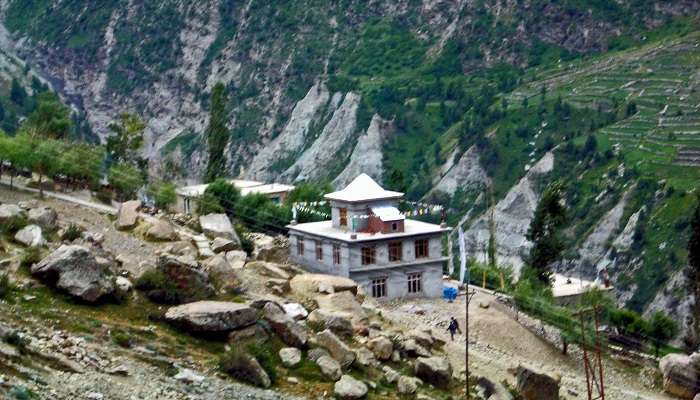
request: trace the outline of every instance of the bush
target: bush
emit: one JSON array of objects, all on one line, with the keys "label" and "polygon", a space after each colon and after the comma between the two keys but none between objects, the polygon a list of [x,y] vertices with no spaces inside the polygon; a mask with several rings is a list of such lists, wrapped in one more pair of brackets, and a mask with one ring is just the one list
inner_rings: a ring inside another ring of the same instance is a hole
[{"label": "bush", "polygon": [[32,400],[36,398],[32,391],[23,386],[16,386],[12,388],[9,394],[9,399],[14,400]]},{"label": "bush", "polygon": [[132,340],[130,336],[126,333],[119,330],[115,330],[110,333],[110,335],[113,343],[121,347],[126,348],[130,348],[132,344]]},{"label": "bush", "polygon": [[155,206],[160,209],[167,210],[169,209],[169,207],[175,204],[177,199],[176,192],[176,188],[174,184],[167,182],[162,182],[155,185],[152,189],[150,194],[154,198]]},{"label": "bush", "polygon": [[219,358],[219,365],[222,370],[239,380],[253,384],[258,384],[255,378],[246,373],[252,358],[256,360],[268,375],[270,381],[274,383],[277,378],[272,350],[262,344],[249,343],[233,347]]},{"label": "bush", "polygon": [[245,225],[241,224],[236,224],[235,229],[238,235],[241,242],[241,246],[244,251],[249,255],[253,253],[255,248],[254,241],[251,239],[249,230]]},{"label": "bush", "polygon": [[26,217],[22,216],[17,217],[13,218],[0,226],[0,232],[1,232],[7,235],[14,235],[18,231],[27,226],[28,222]]},{"label": "bush", "polygon": [[71,241],[73,241],[81,237],[83,230],[79,225],[72,223],[66,228],[62,236],[62,240]]},{"label": "bush", "polygon": [[95,195],[96,199],[105,204],[112,204],[113,194],[111,190],[107,188],[101,188],[96,191]]},{"label": "bush", "polygon": [[208,298],[207,289],[200,284],[190,287],[183,287],[182,283],[178,286],[176,277],[172,277],[159,270],[151,270],[143,273],[136,281],[135,286],[138,290],[145,292],[148,298],[155,302],[163,304],[179,304],[201,300]]},{"label": "bush", "polygon": [[25,249],[22,255],[21,260],[21,266],[28,267],[41,261],[43,257],[43,254],[40,248],[34,247],[30,247]]}]

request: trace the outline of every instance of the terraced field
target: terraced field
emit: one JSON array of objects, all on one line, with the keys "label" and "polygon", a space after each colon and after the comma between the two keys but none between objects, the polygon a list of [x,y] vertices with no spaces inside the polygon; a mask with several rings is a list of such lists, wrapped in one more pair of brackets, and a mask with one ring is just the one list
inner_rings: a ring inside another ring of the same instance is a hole
[{"label": "terraced field", "polygon": [[622,105],[627,105],[621,120],[600,130],[597,134],[607,137],[611,143],[619,143],[623,150],[646,152],[655,163],[700,167],[700,156],[692,152],[700,148],[700,33],[693,33],[684,37],[668,40],[630,51],[623,51],[613,56],[564,65],[560,63],[559,68],[534,72],[531,81],[511,94],[510,98],[511,104],[520,104],[525,97],[532,98],[540,95],[544,86],[547,96],[559,96],[573,106],[608,109]]}]

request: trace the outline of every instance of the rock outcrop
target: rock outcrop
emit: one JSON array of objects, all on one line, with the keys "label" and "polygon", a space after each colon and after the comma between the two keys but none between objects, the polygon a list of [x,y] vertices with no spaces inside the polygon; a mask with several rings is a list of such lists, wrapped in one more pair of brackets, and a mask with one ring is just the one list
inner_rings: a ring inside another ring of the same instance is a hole
[{"label": "rock outcrop", "polygon": [[286,314],[282,308],[271,302],[267,302],[263,308],[263,314],[265,319],[270,325],[273,330],[280,338],[283,342],[290,346],[301,348],[305,346],[308,339],[308,335],[306,330],[302,325]]},{"label": "rock outcrop", "polygon": [[165,315],[165,319],[172,324],[180,326],[192,332],[220,333],[227,332],[249,326],[253,324],[257,321],[257,311],[246,304],[228,302],[212,301],[200,301],[170,308]]},{"label": "rock outcrop", "polygon": [[110,295],[115,291],[115,279],[108,265],[101,264],[90,250],[84,247],[76,245],[63,245],[36,264],[31,267],[31,273],[59,289],[65,291],[71,295],[87,302],[96,302],[105,296]]},{"label": "rock outcrop", "polygon": [[665,356],[660,360],[659,367],[663,376],[663,385],[665,392],[682,399],[692,400],[697,393],[700,393],[700,353],[695,353],[689,356],[684,354],[670,354]]},{"label": "rock outcrop", "polygon": [[365,173],[378,182],[382,182],[383,172],[383,141],[388,132],[391,127],[391,122],[383,120],[377,113],[372,118],[366,133],[359,137],[348,162],[344,169],[332,182],[333,187],[338,188],[344,187],[360,174]]},{"label": "rock outcrop", "polygon": [[38,208],[33,208],[28,211],[28,222],[39,226],[45,231],[54,231],[57,229],[58,215],[56,211],[51,208],[47,207],[36,207]]},{"label": "rock outcrop", "polygon": [[179,239],[178,235],[171,223],[163,219],[158,219],[150,226],[145,235],[147,239],[155,241],[175,241]]},{"label": "rock outcrop", "polygon": [[327,350],[332,357],[341,364],[342,367],[349,367],[355,361],[355,352],[337,337],[334,333],[329,330],[325,330],[316,334],[315,339],[319,346]]},{"label": "rock outcrop", "polygon": [[118,211],[116,224],[116,228],[120,230],[126,230],[134,228],[138,224],[139,218],[139,211],[138,211],[141,206],[141,201],[137,200],[133,200],[131,201],[127,201],[121,204]]},{"label": "rock outcrop", "polygon": [[[431,192],[442,192],[452,195],[456,192],[458,188],[465,189],[465,188],[486,186],[490,184],[490,179],[480,163],[478,151],[475,145],[474,145],[461,155],[458,161],[446,167],[444,173],[438,182],[433,188]],[[452,153],[451,158],[457,155]],[[453,160],[448,160],[449,163]]]},{"label": "rock outcrop", "polygon": [[415,363],[415,375],[424,381],[431,384],[436,387],[443,388],[449,386],[452,378],[452,368],[449,360],[445,357],[419,357]]}]

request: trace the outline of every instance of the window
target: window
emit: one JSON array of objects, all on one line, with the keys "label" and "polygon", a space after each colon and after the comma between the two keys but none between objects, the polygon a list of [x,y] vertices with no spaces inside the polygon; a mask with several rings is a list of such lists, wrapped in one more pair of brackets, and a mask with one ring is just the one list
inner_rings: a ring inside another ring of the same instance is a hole
[{"label": "window", "polygon": [[340,226],[347,226],[347,209],[345,208],[340,208],[339,211],[339,220]]},{"label": "window", "polygon": [[391,229],[393,233],[394,232],[398,231],[398,224],[397,222],[393,222],[391,225]]},{"label": "window", "polygon": [[386,278],[380,278],[376,279],[373,279],[371,282],[372,297],[377,298],[382,298],[387,296]]},{"label": "window", "polygon": [[408,293],[411,294],[420,293],[422,289],[422,274],[420,273],[412,273],[408,274]]},{"label": "window", "polygon": [[297,240],[297,254],[301,256],[304,255],[304,241],[303,237],[298,237]]},{"label": "window", "polygon": [[316,259],[320,261],[324,260],[323,259],[323,250],[321,241],[316,240],[315,243],[315,247]]},{"label": "window", "polygon": [[361,253],[362,261],[362,265],[367,265],[374,264],[375,262],[376,250],[375,246],[365,246],[367,247],[362,247],[362,255]]},{"label": "window", "polygon": [[425,258],[429,256],[429,240],[427,239],[420,239],[415,241],[415,257],[418,258]]},{"label": "window", "polygon": [[401,261],[402,257],[402,242],[390,242],[388,246],[389,254],[389,261],[392,262]]},{"label": "window", "polygon": [[339,265],[341,262],[341,254],[340,245],[336,244],[333,244],[333,261],[335,265]]}]

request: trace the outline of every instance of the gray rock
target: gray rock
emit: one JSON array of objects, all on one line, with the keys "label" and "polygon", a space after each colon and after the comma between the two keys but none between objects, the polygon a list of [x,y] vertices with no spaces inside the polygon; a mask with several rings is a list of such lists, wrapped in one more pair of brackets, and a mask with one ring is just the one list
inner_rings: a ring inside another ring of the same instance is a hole
[{"label": "gray rock", "polygon": [[365,367],[378,367],[380,364],[373,353],[365,347],[360,348],[355,350],[355,364]]},{"label": "gray rock", "polygon": [[388,338],[381,336],[368,340],[367,344],[367,348],[371,350],[376,357],[380,360],[388,360],[391,358],[393,351],[393,343]]},{"label": "gray rock", "polygon": [[692,399],[694,395],[700,391],[700,376],[699,372],[700,363],[693,362],[699,358],[700,353],[695,353],[691,356],[680,354],[670,354],[663,357],[659,363],[659,367],[663,376],[663,386],[665,391],[674,396],[685,399]]},{"label": "gray rock", "polygon": [[112,294],[115,290],[115,281],[114,277],[107,267],[99,263],[94,255],[85,247],[74,245],[63,245],[38,263],[31,267],[31,273],[52,285],[84,301],[93,302],[98,300],[104,296]]},{"label": "gray rock", "polygon": [[430,357],[431,355],[430,351],[425,348],[417,343],[415,339],[410,339],[402,341],[402,349],[408,356],[413,357]]},{"label": "gray rock", "polygon": [[446,357],[421,357],[416,360],[415,367],[415,375],[424,381],[431,384],[436,387],[443,388],[449,386],[452,376],[452,368],[449,361]]},{"label": "gray rock", "polygon": [[308,313],[306,309],[302,305],[298,303],[289,303],[282,306],[286,314],[292,318],[296,320],[303,320],[308,317]]},{"label": "gray rock", "polygon": [[245,268],[253,270],[257,272],[258,274],[278,279],[283,279],[287,280],[291,278],[290,274],[283,270],[280,265],[273,263],[262,261],[253,261],[246,264]]},{"label": "gray rock", "polygon": [[209,215],[200,216],[199,220],[202,231],[206,236],[212,239],[219,237],[231,240],[233,242],[240,247],[240,240],[226,214],[207,214]]},{"label": "gray rock", "polygon": [[336,381],[341,378],[342,372],[342,368],[340,364],[336,360],[329,356],[324,356],[319,357],[316,361],[316,363],[323,374],[325,376],[334,381]]},{"label": "gray rock", "polygon": [[416,392],[418,387],[419,380],[414,377],[403,376],[403,375],[398,378],[397,384],[398,394],[412,394]]},{"label": "gray rock", "polygon": [[14,204],[2,204],[0,207],[0,224],[4,224],[12,222],[18,219],[26,216],[25,211],[18,206]]},{"label": "gray rock", "polygon": [[286,348],[282,348],[279,352],[279,356],[283,364],[284,365],[289,368],[293,367],[297,365],[301,362],[302,354],[301,350],[291,347]]},{"label": "gray rock", "polygon": [[37,225],[28,225],[17,232],[14,237],[14,240],[28,247],[39,247],[45,244],[42,234],[42,229]]},{"label": "gray rock", "polygon": [[239,250],[230,251],[226,252],[225,257],[226,261],[228,262],[232,269],[242,269],[246,263],[247,255],[244,251]]},{"label": "gray rock", "polygon": [[214,253],[223,253],[231,251],[237,250],[241,247],[233,241],[229,239],[221,237],[217,237],[212,241],[211,248]]},{"label": "gray rock", "polygon": [[217,281],[222,288],[226,289],[235,287],[237,282],[237,277],[234,270],[226,260],[224,254],[218,254],[205,261],[203,265],[204,269],[209,275],[209,276]]},{"label": "gray rock", "polygon": [[325,329],[329,329],[335,333],[342,336],[352,336],[354,330],[350,319],[343,316],[331,314],[330,312],[321,309],[317,309],[308,314],[308,321],[314,323],[321,323]]},{"label": "gray rock", "polygon": [[120,276],[118,276],[115,281],[115,283],[117,287],[120,291],[125,293],[131,291],[133,287],[133,286],[132,282],[128,279],[124,277]]},{"label": "gray rock", "polygon": [[251,340],[264,341],[268,339],[269,335],[261,323],[256,323],[256,324],[240,329],[235,330],[230,333],[228,338],[228,342],[232,347],[237,346],[242,342],[246,342]]},{"label": "gray rock", "polygon": [[153,241],[175,241],[179,239],[179,237],[173,226],[167,221],[162,219],[158,219],[150,226],[145,235],[146,238]]},{"label": "gray rock", "polygon": [[202,375],[201,375],[190,369],[181,369],[174,377],[174,379],[183,382],[190,384],[200,384],[205,381],[206,378]]},{"label": "gray rock", "polygon": [[[210,281],[208,273],[202,270],[197,262],[192,258],[185,256],[178,257],[168,254],[163,254],[158,257],[157,262],[156,269],[165,276],[165,278],[176,285],[179,301],[186,303],[202,300],[214,296],[215,290]],[[146,295],[153,300],[162,302],[167,300],[168,293],[162,288],[154,287],[156,288],[145,288]]]},{"label": "gray rock", "polygon": [[517,372],[517,390],[524,400],[559,400],[559,382],[553,378],[545,374],[537,373],[529,369],[519,366]]},{"label": "gray rock", "polygon": [[385,365],[382,369],[383,373],[384,371],[384,376],[388,383],[392,384],[395,382],[397,382],[401,375],[396,371],[390,367]]},{"label": "gray rock", "polygon": [[48,207],[41,207],[39,208],[33,208],[28,211],[28,221],[33,224],[40,226],[43,230],[48,231],[55,231],[57,227],[58,215],[55,210]]},{"label": "gray rock", "polygon": [[213,333],[222,332],[227,332],[245,327],[254,324],[257,320],[257,311],[253,308],[245,304],[229,302],[211,301],[200,301],[170,308],[165,315],[165,320],[173,324],[180,326],[192,332],[209,332]]},{"label": "gray rock", "polygon": [[308,339],[308,335],[306,329],[296,321],[287,315],[283,309],[274,303],[269,302],[264,305],[263,310],[264,318],[270,325],[273,330],[280,338],[283,342],[290,346],[300,348],[305,346]]},{"label": "gray rock", "polygon": [[238,379],[254,385],[266,388],[271,387],[271,381],[268,375],[259,363],[256,358],[249,354],[240,352],[238,352],[233,355],[225,358],[221,365],[224,371]]},{"label": "gray rock", "polygon": [[116,224],[117,229],[122,230],[126,230],[134,228],[137,224],[139,219],[139,214],[138,210],[141,206],[141,202],[138,200],[133,200],[122,203],[119,209]]},{"label": "gray rock", "polygon": [[309,350],[307,354],[307,357],[310,361],[315,362],[321,357],[324,356],[329,356],[330,358],[330,354],[325,350],[321,348],[314,348],[310,350]]},{"label": "gray rock", "polygon": [[342,367],[349,367],[355,360],[355,353],[330,330],[327,329],[316,334],[315,338],[319,346],[327,350],[333,358],[339,362]]},{"label": "gray rock", "polygon": [[348,278],[333,275],[315,274],[300,274],[291,279],[290,284],[292,291],[303,296],[308,296],[316,293],[320,293],[322,288],[326,288],[326,291],[330,290],[335,293],[348,290],[354,294],[357,294],[357,283]]},{"label": "gray rock", "polygon": [[362,399],[367,395],[368,389],[366,384],[356,379],[349,375],[342,375],[341,379],[334,384],[334,394],[338,399],[349,400]]}]

